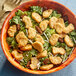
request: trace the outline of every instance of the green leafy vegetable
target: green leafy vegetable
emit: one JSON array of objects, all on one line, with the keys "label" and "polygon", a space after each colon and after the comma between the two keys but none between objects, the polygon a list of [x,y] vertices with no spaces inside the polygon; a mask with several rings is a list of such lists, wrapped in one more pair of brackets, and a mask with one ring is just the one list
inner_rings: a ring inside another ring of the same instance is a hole
[{"label": "green leafy vegetable", "polygon": [[11,47],[9,51],[11,54],[13,50]]},{"label": "green leafy vegetable", "polygon": [[60,18],[61,16],[61,14],[57,14],[59,13],[57,11],[53,11],[51,15],[48,17],[50,18],[54,16],[55,17]]},{"label": "green leafy vegetable", "polygon": [[44,66],[44,62],[43,61],[47,58],[49,57],[47,56],[39,59],[41,67],[43,64]]},{"label": "green leafy vegetable", "polygon": [[47,50],[50,44],[49,43],[45,41],[45,42],[44,46],[43,44],[44,50]]},{"label": "green leafy vegetable", "polygon": [[31,17],[31,12],[29,11],[24,11],[24,15],[25,14],[30,17]]},{"label": "green leafy vegetable", "polygon": [[46,28],[48,29],[45,30],[45,34],[46,34],[49,39],[51,35],[56,33],[55,29]]},{"label": "green leafy vegetable", "polygon": [[70,38],[73,40],[74,44],[76,44],[76,30],[73,30],[73,31],[69,33]]},{"label": "green leafy vegetable", "polygon": [[14,37],[7,37],[7,39],[6,40],[9,45],[13,48],[17,48],[17,44],[18,45]]},{"label": "green leafy vegetable", "polygon": [[20,31],[24,31],[22,32],[26,33],[26,30],[24,26],[21,26],[20,29]]},{"label": "green leafy vegetable", "polygon": [[69,24],[69,22],[67,20],[65,23],[65,26],[68,26]]},{"label": "green leafy vegetable", "polygon": [[20,24],[22,27],[24,24],[21,20],[19,16],[14,16],[9,22],[10,25],[16,24]]},{"label": "green leafy vegetable", "polygon": [[42,14],[42,8],[38,6],[31,6],[30,8],[32,12],[36,12],[40,14],[41,16]]},{"label": "green leafy vegetable", "polygon": [[37,56],[37,51],[34,49],[32,49],[32,50],[24,52],[23,54],[24,58],[24,61],[28,62],[31,58],[33,56]]},{"label": "green leafy vegetable", "polygon": [[15,13],[16,16],[20,16],[25,14],[23,11],[19,10]]}]

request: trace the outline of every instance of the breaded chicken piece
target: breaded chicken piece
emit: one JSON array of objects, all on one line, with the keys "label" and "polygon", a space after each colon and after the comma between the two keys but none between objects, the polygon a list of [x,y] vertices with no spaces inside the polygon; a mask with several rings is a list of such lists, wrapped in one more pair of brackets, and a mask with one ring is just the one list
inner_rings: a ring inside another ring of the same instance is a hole
[{"label": "breaded chicken piece", "polygon": [[37,58],[42,58],[47,56],[47,51],[46,50],[42,52],[37,55]]},{"label": "breaded chicken piece", "polygon": [[10,26],[8,30],[8,34],[10,37],[14,37],[14,33],[15,34],[17,30],[16,29],[16,25],[11,25],[13,26]]},{"label": "breaded chicken piece", "polygon": [[15,50],[13,51],[11,52],[13,53],[11,53],[16,60],[20,60],[23,59],[23,55],[17,52],[19,51]]},{"label": "breaded chicken piece", "polygon": [[49,58],[52,64],[53,63],[54,65],[61,64],[62,60],[60,57],[56,57],[50,56]]},{"label": "breaded chicken piece", "polygon": [[60,34],[63,32],[64,26],[62,24],[58,23],[56,23],[54,27],[55,28],[57,33]]},{"label": "breaded chicken piece", "polygon": [[32,49],[32,45],[30,44],[25,45],[27,46],[20,47],[20,50],[25,51],[33,50]]},{"label": "breaded chicken piece", "polygon": [[28,38],[32,39],[35,38],[36,34],[36,30],[30,27],[28,30]]},{"label": "breaded chicken piece", "polygon": [[43,50],[43,46],[41,42],[37,41],[33,43],[32,42],[32,46],[40,52],[44,51]]},{"label": "breaded chicken piece", "polygon": [[40,69],[45,71],[50,69],[55,65],[52,64],[48,64],[50,65],[44,65],[40,67]]},{"label": "breaded chicken piece", "polygon": [[43,17],[46,18],[47,18],[52,14],[53,10],[51,9],[47,9],[49,10],[45,10],[43,13]]},{"label": "breaded chicken piece", "polygon": [[51,19],[50,17],[49,24],[50,28],[54,28],[54,26],[58,19],[56,17],[52,17]]},{"label": "breaded chicken piece", "polygon": [[20,48],[21,47],[26,46],[26,45],[28,41],[28,39],[25,35],[23,31],[20,31],[16,36],[16,40],[18,43]]},{"label": "breaded chicken piece", "polygon": [[68,47],[73,47],[74,45],[74,44],[71,39],[67,34],[64,39],[64,40]]},{"label": "breaded chicken piece", "polygon": [[24,16],[22,20],[23,20],[24,23],[25,21],[25,27],[27,28],[32,27],[32,22],[30,18],[31,17],[25,16]]},{"label": "breaded chicken piece", "polygon": [[42,18],[38,13],[34,12],[32,13],[32,17],[36,22],[40,23],[38,22],[41,22]]},{"label": "breaded chicken piece", "polygon": [[63,32],[67,34],[68,33],[69,33],[74,30],[74,25],[73,24],[69,24],[68,26],[63,29]]},{"label": "breaded chicken piece", "polygon": [[33,69],[37,69],[38,67],[39,60],[35,57],[32,57],[31,60],[30,68]]},{"label": "breaded chicken piece", "polygon": [[62,25],[64,28],[65,26],[65,24],[63,18],[58,18],[57,23],[63,24]]},{"label": "breaded chicken piece", "polygon": [[44,40],[41,35],[37,34],[36,37],[36,41],[38,41],[42,43],[43,45],[45,43]]},{"label": "breaded chicken piece", "polygon": [[49,21],[48,20],[44,20],[40,22],[42,23],[39,24],[39,28],[40,27],[42,31],[45,31],[49,23]]},{"label": "breaded chicken piece", "polygon": [[61,48],[63,47],[57,48],[59,47],[54,47],[53,46],[52,51],[54,55],[59,54],[64,55],[65,53],[65,49]]},{"label": "breaded chicken piece", "polygon": [[56,44],[58,41],[59,35],[57,34],[53,34],[50,38],[49,42],[50,42],[51,45],[56,45]]}]

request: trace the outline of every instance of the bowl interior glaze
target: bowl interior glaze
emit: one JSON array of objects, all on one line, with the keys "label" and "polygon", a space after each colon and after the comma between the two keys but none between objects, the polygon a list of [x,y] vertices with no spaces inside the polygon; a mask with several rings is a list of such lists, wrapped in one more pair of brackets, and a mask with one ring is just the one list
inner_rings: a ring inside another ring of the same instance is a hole
[{"label": "bowl interior glaze", "polygon": [[48,9],[51,8],[56,10],[62,14],[63,16],[67,15],[69,20],[69,22],[73,23],[75,27],[76,30],[76,16],[67,8],[63,5],[54,1],[52,1],[46,0],[48,1],[44,0],[39,1],[41,0],[33,0],[35,1],[31,1],[24,3],[13,10],[8,16],[5,20],[2,28],[1,35],[1,45],[4,53],[7,58],[11,64],[12,64],[19,69],[25,72],[31,73],[34,74],[46,74],[58,71],[59,70],[60,70],[68,65],[75,59],[76,55],[76,49],[75,47],[71,55],[68,59],[67,61],[66,61],[61,65],[48,71],[36,71],[25,68],[24,68],[15,61],[14,60],[9,52],[9,47],[6,41],[7,34],[7,30],[9,26],[9,21],[14,15],[15,17],[15,11],[16,13],[17,9],[19,9],[23,11],[29,10],[29,7],[32,6],[39,6],[44,7],[44,6],[48,8]]}]

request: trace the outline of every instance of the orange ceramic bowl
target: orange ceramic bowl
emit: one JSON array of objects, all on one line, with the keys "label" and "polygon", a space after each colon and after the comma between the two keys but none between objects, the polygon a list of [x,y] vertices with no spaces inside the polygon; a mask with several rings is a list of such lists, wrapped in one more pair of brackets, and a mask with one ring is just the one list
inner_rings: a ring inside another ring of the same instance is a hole
[{"label": "orange ceramic bowl", "polygon": [[9,28],[9,20],[14,16],[16,11],[18,10],[16,9],[19,9],[23,11],[28,10],[29,7],[32,6],[39,6],[44,7],[44,6],[48,8],[49,9],[50,8],[55,9],[61,13],[62,13],[63,16],[67,15],[68,17],[69,22],[73,23],[75,27],[76,30],[76,16],[67,8],[63,5],[54,1],[50,0],[51,1],[47,0],[34,0],[32,1],[31,1],[24,3],[21,5],[15,8],[8,16],[5,20],[2,28],[1,35],[1,45],[4,53],[9,62],[16,67],[21,70],[25,72],[31,73],[34,74],[46,74],[55,72],[62,69],[68,65],[75,59],[76,55],[76,46],[74,49],[71,55],[68,59],[68,60],[64,62],[64,63],[57,67],[47,71],[38,71],[32,70],[25,68],[24,68],[15,61],[14,60],[9,51],[9,47],[6,41],[8,26]]}]

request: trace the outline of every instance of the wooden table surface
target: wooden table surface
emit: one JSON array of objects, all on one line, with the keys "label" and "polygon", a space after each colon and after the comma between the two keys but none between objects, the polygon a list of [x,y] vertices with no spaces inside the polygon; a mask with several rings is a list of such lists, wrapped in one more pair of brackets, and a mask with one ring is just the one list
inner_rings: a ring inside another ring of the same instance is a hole
[{"label": "wooden table surface", "polygon": [[[35,75],[26,73],[21,71],[16,68],[11,64],[7,61],[6,57],[5,57],[1,48],[1,45],[0,47],[0,76],[39,76],[39,75]],[[49,74],[45,75],[40,75],[41,76],[76,76],[76,58],[70,65],[63,69],[54,73]],[[75,15],[76,13],[76,0],[54,0],[64,5],[70,9]],[[4,1],[5,0],[0,0],[0,9],[1,11],[1,7]],[[2,24],[0,21],[0,26]],[[23,0],[24,3],[26,0]],[[6,16],[5,15],[5,17],[6,17]]]}]

